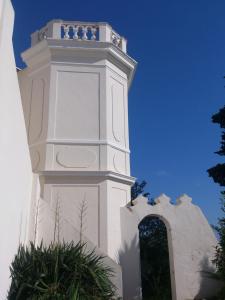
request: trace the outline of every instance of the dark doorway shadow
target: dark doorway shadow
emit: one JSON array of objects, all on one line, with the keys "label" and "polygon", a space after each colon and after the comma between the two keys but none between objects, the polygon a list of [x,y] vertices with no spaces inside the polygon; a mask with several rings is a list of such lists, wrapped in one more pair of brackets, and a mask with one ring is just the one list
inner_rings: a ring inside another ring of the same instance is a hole
[{"label": "dark doorway shadow", "polygon": [[142,294],[143,300],[172,300],[171,283],[170,272],[169,251],[167,235],[167,229],[165,224],[159,217],[155,216],[147,216],[140,222],[138,228],[139,228],[140,250],[141,272],[142,290]]}]

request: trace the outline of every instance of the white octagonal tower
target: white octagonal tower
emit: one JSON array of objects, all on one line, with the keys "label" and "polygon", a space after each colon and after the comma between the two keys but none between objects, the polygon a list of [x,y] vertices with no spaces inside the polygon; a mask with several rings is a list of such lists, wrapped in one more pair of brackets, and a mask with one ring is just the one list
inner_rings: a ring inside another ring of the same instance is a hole
[{"label": "white octagonal tower", "polygon": [[[115,32],[107,23],[66,22],[61,20],[53,20],[40,30],[32,34],[32,46],[22,54],[23,59],[27,65],[25,69],[19,72],[19,78],[32,163],[33,171],[40,180],[40,193],[34,197],[38,202],[38,221],[36,225],[37,239],[49,242],[54,237],[55,210],[59,202],[59,219],[60,237],[66,240],[77,239],[80,231],[87,240],[89,240],[116,261],[121,247],[120,208],[126,205],[130,200],[130,188],[134,181],[130,174],[130,160],[128,122],[128,91],[135,70],[136,62],[126,54],[126,40]],[[33,227],[35,222],[35,212],[33,212]]]}]

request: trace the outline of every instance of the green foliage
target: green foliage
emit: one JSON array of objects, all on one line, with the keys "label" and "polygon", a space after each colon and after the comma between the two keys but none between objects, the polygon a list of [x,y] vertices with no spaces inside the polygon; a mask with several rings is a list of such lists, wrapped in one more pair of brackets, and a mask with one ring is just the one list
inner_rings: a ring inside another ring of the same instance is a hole
[{"label": "green foliage", "polygon": [[[224,286],[221,290],[216,300],[225,300],[225,192],[222,192],[222,198],[221,202],[222,206],[223,217],[219,219],[218,226],[214,228],[216,229],[219,236],[219,243],[216,248],[216,252],[214,262],[216,266],[217,270],[216,274],[214,274],[216,278],[224,282]],[[225,105],[220,111],[212,116],[212,122],[219,124],[222,131],[221,139],[221,143],[220,149],[216,153],[221,156],[225,156],[225,130],[224,132],[225,126]],[[214,182],[218,183],[221,186],[225,186],[225,164],[223,163],[215,166],[207,170],[209,175],[209,176],[213,178]]]},{"label": "green foliage", "polygon": [[36,247],[32,242],[29,247],[20,246],[11,267],[11,273],[12,281],[8,296],[8,300],[54,300],[58,299],[75,300],[103,300],[114,299],[115,289],[109,278],[112,274],[112,270],[103,264],[103,257],[98,256],[93,252],[87,252],[84,244],[79,243],[76,245],[73,243],[52,244],[46,247],[42,244]]},{"label": "green foliage", "polygon": [[139,183],[140,182],[136,181],[131,188],[131,204],[133,207],[133,200],[135,200],[139,195],[143,195],[143,196],[148,198],[150,194],[148,192],[144,192],[144,190],[147,184],[146,181],[143,181]]},{"label": "green foliage", "polygon": [[[218,164],[215,166],[207,170],[208,173],[210,177],[212,177],[215,182],[222,186],[225,186],[225,163],[221,163],[223,164]],[[219,110],[220,111],[212,116],[212,121],[213,123],[217,123],[219,124],[221,129],[225,129],[225,105],[223,108]],[[222,131],[221,140],[221,145],[220,149],[216,152],[218,155],[225,156],[225,131]]]},{"label": "green foliage", "polygon": [[140,250],[141,260],[142,291],[144,300],[171,300],[171,285],[170,276],[169,255],[167,235],[167,231],[165,225],[158,217],[150,216],[143,219],[139,225]]},{"label": "green foliage", "polygon": [[224,216],[220,218],[219,219],[217,228],[216,226],[215,228],[219,236],[219,243],[217,247],[216,248],[216,253],[215,258],[213,262],[215,263],[217,270],[216,274],[217,278],[223,282],[224,282],[224,285],[220,292],[218,296],[218,300],[224,300],[225,298],[225,193],[222,193],[221,206]]}]

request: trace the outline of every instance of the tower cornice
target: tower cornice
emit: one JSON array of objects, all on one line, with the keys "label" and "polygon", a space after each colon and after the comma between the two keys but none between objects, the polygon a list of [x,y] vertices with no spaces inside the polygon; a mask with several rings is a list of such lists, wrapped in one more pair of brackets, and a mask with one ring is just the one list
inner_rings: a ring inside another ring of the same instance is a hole
[{"label": "tower cornice", "polygon": [[53,64],[66,63],[84,64],[88,65],[94,61],[95,61],[95,65],[98,64],[102,64],[106,60],[117,66],[121,70],[127,75],[129,86],[131,85],[134,75],[137,63],[137,62],[119,48],[113,44],[108,42],[89,41],[69,40],[44,39],[31,48],[22,53],[22,57],[24,61],[30,69],[34,68],[37,69],[38,65],[43,66],[43,63],[49,63]]},{"label": "tower cornice", "polygon": [[43,176],[47,179],[51,180],[51,178],[56,178],[65,177],[73,179],[79,178],[83,180],[84,177],[86,180],[91,182],[92,180],[97,181],[107,180],[111,180],[131,186],[134,184],[136,178],[122,174],[110,171],[79,171],[61,171],[48,170],[40,172],[39,171],[39,175]]}]

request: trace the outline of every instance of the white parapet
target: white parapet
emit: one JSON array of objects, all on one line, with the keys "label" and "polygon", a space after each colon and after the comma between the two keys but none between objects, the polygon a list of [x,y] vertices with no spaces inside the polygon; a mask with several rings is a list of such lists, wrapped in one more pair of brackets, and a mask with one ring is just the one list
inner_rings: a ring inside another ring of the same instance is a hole
[{"label": "white parapet", "polygon": [[70,40],[91,41],[106,42],[111,43],[126,53],[126,46],[127,42],[125,38],[119,35],[108,23],[98,22],[91,22],[69,21],[57,20],[53,20],[48,22],[46,26],[35,32],[31,35],[32,39],[32,46],[33,46],[44,39],[59,39]]}]

